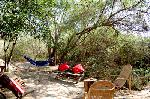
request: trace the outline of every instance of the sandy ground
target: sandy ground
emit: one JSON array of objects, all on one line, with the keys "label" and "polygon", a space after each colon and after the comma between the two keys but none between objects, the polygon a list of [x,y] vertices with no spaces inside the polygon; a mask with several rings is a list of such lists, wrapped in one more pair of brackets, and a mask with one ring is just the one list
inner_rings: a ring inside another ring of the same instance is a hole
[{"label": "sandy ground", "polygon": [[[26,90],[33,90],[35,91],[25,96],[23,99],[81,99],[83,95],[84,90],[83,86],[84,88],[83,82],[79,82],[78,84],[74,84],[69,82],[65,82],[60,80],[53,79],[55,78],[52,77],[56,75],[53,75],[48,72],[47,71],[51,70],[48,68],[45,69],[45,72],[40,70],[44,70],[42,69],[37,69],[36,67],[32,66],[29,68],[27,68],[31,65],[28,63],[16,63],[14,66],[17,68],[13,68],[11,74],[10,72],[9,76],[13,76],[15,75],[22,78],[26,84]],[[150,99],[150,86],[148,86],[143,89],[145,90],[139,91],[132,91],[131,94],[127,91],[123,91],[123,90],[119,92],[115,93],[115,99]],[[10,93],[6,92],[8,99],[16,99],[14,95],[9,92]],[[54,66],[53,68],[55,68]]]},{"label": "sandy ground", "polygon": [[[48,71],[50,70],[47,68],[41,68],[39,69],[33,66],[32,65],[29,69],[28,67],[31,65],[28,63],[23,63],[25,64],[19,63],[15,64],[16,67],[17,65],[17,69],[18,70],[14,69],[9,76],[12,77],[15,75],[18,77],[21,77],[24,81],[26,85],[26,90],[35,90],[35,91],[29,94],[22,99],[80,99],[82,97],[83,91],[83,82],[79,82],[78,84],[74,84],[70,82],[67,82],[55,79],[51,76],[55,76],[54,74],[50,74]],[[15,99],[15,96],[10,93],[11,94],[7,94],[8,98],[9,99]],[[51,68],[55,69],[58,67],[53,67]],[[45,71],[42,70],[45,69]]]}]

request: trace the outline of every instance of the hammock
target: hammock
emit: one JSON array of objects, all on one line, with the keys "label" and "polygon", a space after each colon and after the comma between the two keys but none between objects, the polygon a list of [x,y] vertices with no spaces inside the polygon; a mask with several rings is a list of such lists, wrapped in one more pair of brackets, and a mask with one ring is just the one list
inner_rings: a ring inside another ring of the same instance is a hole
[{"label": "hammock", "polygon": [[48,66],[50,62],[52,65],[52,62],[53,64],[52,59],[49,59],[45,61],[38,61],[34,60],[31,58],[25,55],[23,57],[29,62],[33,65],[36,66]]}]

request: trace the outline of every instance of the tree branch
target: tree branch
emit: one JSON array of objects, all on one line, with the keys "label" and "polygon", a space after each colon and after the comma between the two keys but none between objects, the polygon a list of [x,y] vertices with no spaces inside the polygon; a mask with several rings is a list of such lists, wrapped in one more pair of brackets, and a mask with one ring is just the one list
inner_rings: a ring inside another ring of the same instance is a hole
[{"label": "tree branch", "polygon": [[85,29],[80,32],[76,33],[76,35],[80,35],[80,36],[93,30],[97,28],[98,26],[98,24],[99,20],[104,13],[105,9],[107,5],[107,3],[105,3],[105,4],[101,11],[100,10],[100,15],[97,17],[98,19],[94,24],[93,26],[85,28]]},{"label": "tree branch", "polygon": [[76,35],[82,35],[91,31],[97,28],[97,24],[96,26],[89,27],[84,29],[83,31],[76,33]]},{"label": "tree branch", "polygon": [[121,9],[114,13],[110,15],[108,19],[106,20],[109,20],[114,16],[119,13],[126,10],[131,9],[135,7],[140,4],[143,0],[140,0],[140,1],[133,5],[129,7]]},{"label": "tree branch", "polygon": [[130,15],[127,15],[121,18],[116,19],[118,20],[112,21],[112,24],[115,24],[119,21],[121,21],[127,17],[133,14],[128,14]]}]

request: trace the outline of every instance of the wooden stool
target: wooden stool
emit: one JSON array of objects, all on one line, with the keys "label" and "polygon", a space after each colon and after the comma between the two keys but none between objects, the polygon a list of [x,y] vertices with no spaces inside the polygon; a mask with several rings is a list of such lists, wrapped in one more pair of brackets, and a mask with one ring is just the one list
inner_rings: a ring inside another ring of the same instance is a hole
[{"label": "wooden stool", "polygon": [[93,83],[97,81],[97,79],[93,78],[87,78],[89,79],[85,79],[84,82],[84,94],[83,99],[85,99],[86,95],[88,92],[90,87]]}]

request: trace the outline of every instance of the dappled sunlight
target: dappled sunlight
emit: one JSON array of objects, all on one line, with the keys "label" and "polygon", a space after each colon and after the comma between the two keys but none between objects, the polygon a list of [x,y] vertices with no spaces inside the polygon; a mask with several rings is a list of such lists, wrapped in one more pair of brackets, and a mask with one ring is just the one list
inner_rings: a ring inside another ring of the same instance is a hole
[{"label": "dappled sunlight", "polygon": [[[83,97],[84,89],[84,83],[82,82],[80,82],[76,84],[69,82],[64,81],[56,79],[51,76],[49,72],[45,71],[44,73],[42,68],[41,71],[35,66],[30,66],[30,70],[27,70],[25,66],[27,66],[27,63],[17,63],[13,65],[12,64],[13,70],[8,74],[12,76],[10,77],[16,76],[22,79],[25,83],[25,90],[28,91],[33,90],[32,92],[23,97],[23,99],[80,99]],[[114,99],[121,99],[125,98],[130,99],[149,99],[150,97],[150,86],[145,86],[143,90],[139,91],[131,91],[131,93],[130,94],[129,90],[121,90],[116,92],[115,95]],[[8,98],[9,99],[16,99],[16,98],[12,93],[11,91],[6,90],[5,92]],[[28,65],[30,65],[29,63]]]},{"label": "dappled sunlight", "polygon": [[35,91],[31,93],[24,97],[24,99],[27,99],[31,97],[31,99],[47,99],[45,98],[52,99],[50,98],[55,99],[56,97],[56,99],[60,98],[67,99],[73,98],[82,97],[83,86],[83,82],[79,82],[78,84],[74,84],[72,83],[66,82],[52,78],[49,73],[50,72],[44,72],[36,71],[37,69],[37,67],[31,66],[29,71],[25,69],[27,65],[26,63],[17,63],[16,67],[19,68],[15,71],[11,73],[15,73],[15,75],[23,79],[25,83],[26,87],[26,90],[33,90]]},{"label": "dappled sunlight", "polygon": [[[0,56],[0,68],[1,72],[0,81],[0,85],[3,92],[3,87],[5,87],[4,92],[9,99],[15,99],[24,95],[23,99],[80,99],[84,96],[86,96],[86,81],[83,79],[94,78],[98,80],[109,80],[113,82],[123,66],[130,63],[132,67],[129,83],[127,83],[127,79],[122,79],[122,75],[119,79],[120,83],[122,80],[121,88],[117,82],[115,87],[122,89],[115,92],[115,99],[125,98],[130,99],[150,99],[150,85],[146,85],[150,82],[150,21],[150,4],[149,0],[1,0],[0,3]],[[133,90],[131,93],[127,90],[123,88],[123,86]],[[28,94],[24,92],[20,85],[24,85],[23,86]],[[8,78],[3,78],[3,76]],[[87,89],[91,86],[89,85]]]}]

